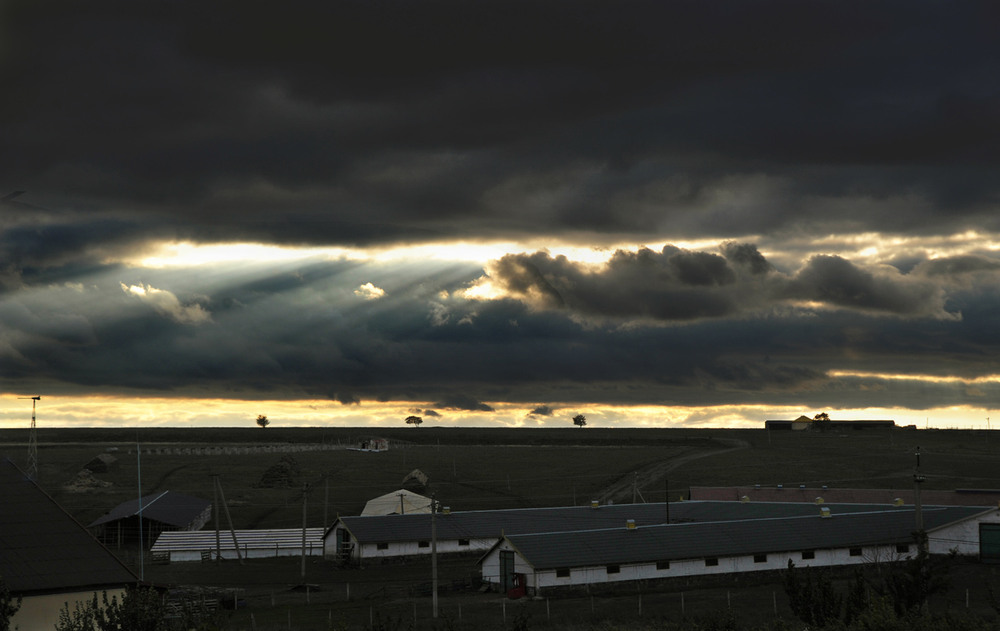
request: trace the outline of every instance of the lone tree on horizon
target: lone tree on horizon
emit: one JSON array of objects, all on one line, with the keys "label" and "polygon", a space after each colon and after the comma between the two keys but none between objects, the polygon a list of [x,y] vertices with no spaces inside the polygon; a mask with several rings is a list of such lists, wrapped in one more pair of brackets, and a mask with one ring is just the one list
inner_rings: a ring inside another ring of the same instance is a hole
[{"label": "lone tree on horizon", "polygon": [[266,415],[259,415],[256,419],[256,424],[262,428],[266,428],[270,423],[270,422]]},{"label": "lone tree on horizon", "polygon": [[586,425],[586,417],[581,414],[577,414],[572,420],[574,424],[582,428],[582,427]]},{"label": "lone tree on horizon", "polygon": [[413,415],[406,417],[405,421],[407,424],[411,424],[418,427],[423,421],[421,417]]}]

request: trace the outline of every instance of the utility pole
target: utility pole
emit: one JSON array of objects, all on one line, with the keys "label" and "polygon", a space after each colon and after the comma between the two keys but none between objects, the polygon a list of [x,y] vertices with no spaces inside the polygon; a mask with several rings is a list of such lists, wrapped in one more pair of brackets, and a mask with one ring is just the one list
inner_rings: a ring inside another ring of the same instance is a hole
[{"label": "utility pole", "polygon": [[303,484],[303,514],[302,537],[301,577],[304,581],[306,574],[306,539],[307,527],[307,498],[308,484]]},{"label": "utility pole", "polygon": [[916,453],[916,465],[913,476],[915,488],[915,512],[916,528],[919,538],[919,544],[923,551],[926,551],[926,539],[924,536],[924,527],[922,514],[921,491],[921,484],[926,480],[922,474],[920,468],[920,449],[918,445]]},{"label": "utility pole", "polygon": [[436,507],[435,494],[432,493],[431,502],[431,543],[432,565],[432,618],[438,619],[438,579],[437,556],[436,519]]}]

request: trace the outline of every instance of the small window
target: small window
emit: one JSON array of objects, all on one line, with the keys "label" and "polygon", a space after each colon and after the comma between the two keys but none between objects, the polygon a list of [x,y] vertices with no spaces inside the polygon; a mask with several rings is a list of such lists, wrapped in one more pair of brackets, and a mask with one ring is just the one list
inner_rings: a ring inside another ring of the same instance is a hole
[{"label": "small window", "polygon": [[388,550],[390,544],[386,543],[377,543],[377,549],[380,550]]},{"label": "small window", "polygon": [[570,575],[570,568],[556,568],[556,576],[560,578],[568,578]]},{"label": "small window", "polygon": [[616,574],[620,572],[620,566],[618,565],[608,565],[606,568],[607,574]]},{"label": "small window", "polygon": [[656,569],[659,570],[666,570],[670,569],[670,561],[658,561],[656,564]]},{"label": "small window", "polygon": [[907,544],[896,544],[896,553],[906,554],[910,552],[910,546]]},{"label": "small window", "polygon": [[461,546],[469,546],[470,544],[470,540],[468,539],[459,539],[458,541],[458,545]]},{"label": "small window", "polygon": [[801,559],[806,560],[810,560],[815,559],[815,550],[806,550],[801,552]]},{"label": "small window", "polygon": [[856,548],[850,548],[849,551],[849,555],[853,557],[856,556],[862,556],[862,548],[858,547],[854,547]]},{"label": "small window", "polygon": [[754,556],[754,563],[766,563],[767,561],[767,555],[765,554],[757,554],[755,555]]},{"label": "small window", "polygon": [[706,558],[705,561],[705,566],[708,567],[714,566],[718,566],[719,562],[718,558]]},{"label": "small window", "polygon": [[426,548],[430,546],[430,542],[428,541],[419,541],[418,543],[418,547],[421,548]]}]

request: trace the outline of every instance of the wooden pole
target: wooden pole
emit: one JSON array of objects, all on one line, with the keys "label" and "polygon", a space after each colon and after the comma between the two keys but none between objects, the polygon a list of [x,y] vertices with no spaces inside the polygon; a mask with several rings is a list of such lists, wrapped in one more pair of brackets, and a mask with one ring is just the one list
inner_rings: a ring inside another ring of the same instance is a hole
[{"label": "wooden pole", "polygon": [[221,503],[226,516],[237,557],[241,565],[244,565],[244,559],[239,546],[231,517],[221,484],[220,478],[217,474],[215,477],[215,482],[218,488],[218,492]]}]

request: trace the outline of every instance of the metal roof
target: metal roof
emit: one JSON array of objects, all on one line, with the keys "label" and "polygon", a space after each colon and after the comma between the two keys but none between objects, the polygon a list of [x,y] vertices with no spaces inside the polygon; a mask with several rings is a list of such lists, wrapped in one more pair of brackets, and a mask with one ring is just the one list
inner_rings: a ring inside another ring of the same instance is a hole
[{"label": "metal roof", "polygon": [[[627,520],[632,519],[639,526],[666,523],[667,508],[664,503],[602,505],[597,509],[587,506],[454,512],[436,514],[437,539],[498,538],[503,535],[548,532],[562,532],[624,527]],[[820,511],[816,504],[715,502],[694,502],[688,501],[669,504],[671,523],[738,520],[815,515]],[[431,514],[411,515],[351,516],[340,517],[339,521],[360,543],[374,543],[430,539]],[[874,508],[869,504],[837,504],[835,510],[840,513],[870,511]],[[887,506],[885,510],[906,510]]]},{"label": "metal roof", "polygon": [[[630,530],[625,527],[577,532],[509,535],[505,538],[531,566],[537,569],[635,563],[732,556],[903,543],[912,543],[915,520],[913,508],[872,511],[870,506],[868,512],[844,512],[833,509],[829,518],[821,517],[817,511],[808,516],[677,524],[640,527]],[[922,510],[925,530],[929,531],[993,510],[979,507],[926,507]]]},{"label": "metal roof", "polygon": [[136,575],[100,543],[78,522],[67,513],[8,459],[0,460],[0,571],[0,575],[14,594],[57,593],[71,590],[94,589],[122,586],[138,582]]},{"label": "metal roof", "polygon": [[[303,528],[292,528],[290,529],[273,529],[235,530],[236,539],[241,549],[300,549],[302,545]],[[155,552],[215,550],[216,546],[216,532],[212,531],[165,531],[157,539],[150,551]],[[306,545],[313,548],[322,547],[324,528],[306,528]],[[232,531],[220,529],[218,542],[221,550],[234,550]]]},{"label": "metal roof", "polygon": [[[737,501],[745,496],[752,502],[811,502],[817,497],[822,497],[825,502],[843,503],[892,504],[897,497],[908,503],[913,503],[915,494],[914,489],[869,489],[821,488],[798,486],[783,486],[744,485],[727,487],[690,487],[690,500]],[[1000,502],[1000,489],[965,489],[947,490],[921,489],[922,504],[934,505],[995,506]]]},{"label": "metal roof", "polygon": [[211,505],[210,501],[195,497],[169,491],[163,491],[119,504],[107,513],[91,523],[88,527],[93,527],[121,519],[133,517],[139,514],[141,505],[142,519],[155,521],[181,528],[185,527],[198,518],[206,509],[210,509]]}]

